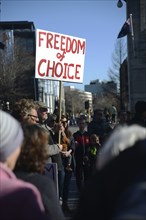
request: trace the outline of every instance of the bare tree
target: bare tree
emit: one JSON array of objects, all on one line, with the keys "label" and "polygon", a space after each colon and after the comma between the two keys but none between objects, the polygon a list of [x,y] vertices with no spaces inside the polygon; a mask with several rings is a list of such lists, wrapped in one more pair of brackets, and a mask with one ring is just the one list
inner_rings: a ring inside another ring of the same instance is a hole
[{"label": "bare tree", "polygon": [[84,102],[85,104],[85,99],[82,95],[82,93],[81,93],[77,90],[73,90],[71,91],[66,91],[65,94],[65,104],[66,112],[67,112],[71,115],[75,115],[79,113],[84,113],[85,111],[85,107]]},{"label": "bare tree", "polygon": [[117,85],[117,90],[116,94],[115,91],[111,90],[108,91],[109,96],[110,96],[113,101],[113,105],[114,104],[120,108],[120,69],[121,65],[124,61],[127,56],[127,49],[125,41],[122,39],[118,39],[115,45],[114,52],[113,50],[112,57],[112,67],[109,68],[108,73],[110,80],[116,83]]},{"label": "bare tree", "polygon": [[0,99],[1,103],[5,103],[8,101],[11,103],[18,99],[18,98],[27,97],[31,98],[32,91],[33,85],[34,79],[33,81],[34,71],[34,65],[35,67],[34,57],[32,53],[28,53],[28,51],[26,51],[21,43],[19,38],[16,39],[20,42],[13,45],[12,51],[6,48],[6,50],[1,50],[0,53],[1,57],[0,62]]}]

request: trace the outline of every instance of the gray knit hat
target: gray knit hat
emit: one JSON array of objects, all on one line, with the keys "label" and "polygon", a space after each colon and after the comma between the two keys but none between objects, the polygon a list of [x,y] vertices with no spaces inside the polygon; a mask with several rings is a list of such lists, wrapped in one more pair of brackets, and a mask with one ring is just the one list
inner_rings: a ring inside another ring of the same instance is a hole
[{"label": "gray knit hat", "polygon": [[99,154],[97,162],[97,169],[101,169],[110,161],[114,158],[116,157],[123,151],[134,146],[137,141],[141,141],[146,139],[146,128],[140,126],[135,124],[135,125],[128,126],[126,125],[120,125],[115,128],[113,132],[109,138],[105,143]]},{"label": "gray knit hat", "polygon": [[21,146],[21,144],[23,140],[23,132],[21,126],[17,120],[15,119],[9,114],[1,110],[0,111],[0,162],[4,162],[15,150],[16,149]]}]

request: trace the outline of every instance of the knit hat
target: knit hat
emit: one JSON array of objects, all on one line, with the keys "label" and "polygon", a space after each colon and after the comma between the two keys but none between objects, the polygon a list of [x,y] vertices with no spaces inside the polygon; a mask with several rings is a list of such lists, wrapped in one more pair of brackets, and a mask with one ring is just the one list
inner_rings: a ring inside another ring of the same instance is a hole
[{"label": "knit hat", "polygon": [[35,103],[38,109],[38,111],[43,112],[44,111],[48,111],[48,107],[44,102],[40,101],[35,101]]},{"label": "knit hat", "polygon": [[114,158],[116,157],[123,151],[134,146],[137,141],[145,140],[146,138],[146,128],[142,127],[138,125],[133,125],[129,126],[125,125],[124,126],[118,125],[120,126],[117,126],[109,138],[104,145],[100,152],[97,163],[97,169],[101,169],[110,161]]},{"label": "knit hat", "polygon": [[21,126],[18,121],[14,118],[8,113],[4,112],[5,111],[0,110],[0,162],[4,162],[18,147],[21,147],[21,144],[23,140],[23,132]]}]

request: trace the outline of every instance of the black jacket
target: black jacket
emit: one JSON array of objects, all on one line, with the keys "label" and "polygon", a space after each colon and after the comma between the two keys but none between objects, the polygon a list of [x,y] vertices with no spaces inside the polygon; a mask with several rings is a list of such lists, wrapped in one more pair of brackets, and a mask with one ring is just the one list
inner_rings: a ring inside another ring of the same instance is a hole
[{"label": "black jacket", "polygon": [[51,216],[51,219],[59,220],[63,220],[64,218],[64,214],[63,216],[62,210],[60,206],[56,190],[52,179],[42,174],[36,173],[29,173],[21,171],[15,171],[15,176],[16,174],[17,178],[21,179],[27,182],[31,183],[36,186],[40,193],[42,198],[42,199],[45,209],[47,215]]},{"label": "black jacket", "polygon": [[[90,181],[88,183],[81,196],[79,206],[73,220],[78,220],[82,219],[87,220],[91,219],[104,220],[113,220],[115,215],[120,216],[122,207],[124,212],[125,211],[123,207],[128,207],[128,214],[132,216],[134,209],[140,214],[141,218],[132,218],[135,219],[146,219],[146,189],[144,186],[146,186],[146,140],[138,143],[134,147],[124,150],[126,151],[121,152],[119,156],[115,158],[106,165],[101,170],[97,171]],[[143,185],[143,192],[142,194],[145,198],[140,197],[135,199],[135,204],[134,202],[135,207],[130,207],[130,198],[128,197],[127,190],[135,189],[131,195],[141,195],[137,193],[141,189],[141,185]],[[141,204],[137,205],[137,200]],[[128,218],[121,218],[126,220],[130,218]],[[123,197],[121,196],[126,195]]]}]

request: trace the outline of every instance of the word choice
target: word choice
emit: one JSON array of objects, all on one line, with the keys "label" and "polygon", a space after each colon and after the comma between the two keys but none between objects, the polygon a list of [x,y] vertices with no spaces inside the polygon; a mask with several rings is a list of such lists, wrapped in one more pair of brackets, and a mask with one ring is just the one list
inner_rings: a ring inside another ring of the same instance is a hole
[{"label": "word choice", "polygon": [[[69,63],[62,63],[48,60],[44,59],[41,59],[38,65],[38,69],[37,71],[39,76],[42,77],[50,77],[55,78],[70,79],[74,80],[75,79],[80,79],[80,71],[81,65],[77,64],[76,65],[72,63],[68,64]],[[44,70],[45,68],[45,72]]]}]

